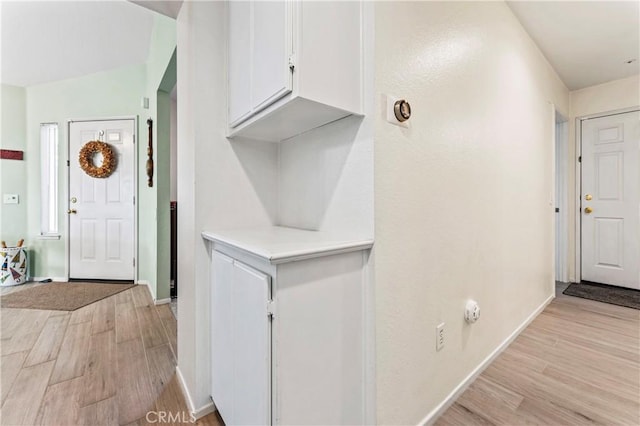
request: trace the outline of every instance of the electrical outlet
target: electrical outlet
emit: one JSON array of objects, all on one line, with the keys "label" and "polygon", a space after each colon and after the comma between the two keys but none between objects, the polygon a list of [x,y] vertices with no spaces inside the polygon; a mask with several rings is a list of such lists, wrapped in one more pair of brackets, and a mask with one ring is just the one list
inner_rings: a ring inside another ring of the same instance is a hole
[{"label": "electrical outlet", "polygon": [[445,341],[445,323],[443,322],[437,326],[436,329],[436,350],[439,351],[444,347]]},{"label": "electrical outlet", "polygon": [[19,198],[18,194],[3,194],[3,203],[6,204],[19,204]]}]

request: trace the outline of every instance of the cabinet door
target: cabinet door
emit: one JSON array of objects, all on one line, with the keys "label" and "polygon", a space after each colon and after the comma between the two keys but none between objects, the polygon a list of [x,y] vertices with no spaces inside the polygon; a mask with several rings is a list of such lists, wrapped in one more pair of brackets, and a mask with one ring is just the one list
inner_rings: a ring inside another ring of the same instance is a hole
[{"label": "cabinet door", "polygon": [[267,305],[270,298],[270,277],[239,262],[234,260],[233,305],[233,317],[234,331],[233,335],[234,377],[234,417],[232,423],[240,425],[267,425],[271,423],[271,322],[268,316]]},{"label": "cabinet door", "polygon": [[252,51],[252,3],[245,1],[232,1],[228,3],[229,11],[228,34],[228,94],[229,122],[231,126],[236,125],[250,116],[252,110],[251,91]]},{"label": "cabinet door", "polygon": [[211,276],[211,322],[212,376],[212,396],[216,406],[222,416],[229,424],[233,423],[233,395],[232,391],[234,382],[233,373],[234,360],[232,351],[233,345],[233,283],[234,267],[232,259],[214,250],[212,253]]},{"label": "cabinet door", "polygon": [[213,250],[212,254],[211,325],[212,380],[211,384],[213,400],[226,424],[249,425],[265,425],[271,423],[271,324],[267,308],[271,295],[271,281],[270,277],[225,255]]},{"label": "cabinet door", "polygon": [[252,36],[253,44],[252,67],[251,75],[252,85],[251,93],[253,114],[258,112],[290,92],[292,83],[292,73],[289,67],[289,57],[292,52],[292,29],[290,1],[254,1],[253,6],[253,31]]}]

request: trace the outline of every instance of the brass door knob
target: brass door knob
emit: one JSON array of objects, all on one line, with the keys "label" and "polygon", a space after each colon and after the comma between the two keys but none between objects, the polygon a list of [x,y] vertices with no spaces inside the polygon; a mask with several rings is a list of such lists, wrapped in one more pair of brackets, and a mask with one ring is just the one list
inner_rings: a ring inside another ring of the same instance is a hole
[{"label": "brass door knob", "polygon": [[586,207],[584,210],[585,213],[588,214],[592,213],[593,211],[594,210],[590,207]]},{"label": "brass door knob", "polygon": [[74,209],[69,209],[68,212],[68,214],[75,214],[78,212]]},{"label": "brass door knob", "polygon": [[588,194],[585,195],[585,200],[589,201],[592,200],[592,195]]}]

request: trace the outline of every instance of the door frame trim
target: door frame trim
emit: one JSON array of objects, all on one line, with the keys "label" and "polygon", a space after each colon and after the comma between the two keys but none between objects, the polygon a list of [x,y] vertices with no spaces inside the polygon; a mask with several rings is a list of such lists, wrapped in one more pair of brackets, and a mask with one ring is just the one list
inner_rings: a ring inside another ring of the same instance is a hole
[{"label": "door frame trim", "polygon": [[[67,124],[66,147],[68,164],[66,167],[64,191],[63,195],[66,200],[65,207],[70,208],[69,194],[70,190],[70,162],[71,158],[70,147],[70,127],[72,123],[98,121],[113,121],[132,120],[134,124],[134,129],[133,133],[134,139],[134,192],[135,196],[134,213],[134,269],[134,283],[138,283],[139,273],[139,264],[138,260],[139,256],[138,235],[138,207],[139,203],[138,182],[138,160],[139,128],[138,130],[139,118],[138,114],[128,116],[117,116],[97,118],[70,119],[66,120]],[[70,278],[70,219],[68,213],[66,217],[65,244],[65,275],[67,282]]]},{"label": "door frame trim", "polygon": [[640,105],[623,108],[585,115],[575,117],[575,154],[573,160],[576,165],[575,174],[575,192],[576,196],[574,201],[575,235],[575,282],[580,283],[582,274],[582,228],[581,224],[582,216],[581,212],[582,190],[582,163],[578,161],[582,152],[582,122],[589,119],[599,118],[633,112],[640,111]]},{"label": "door frame trim", "polygon": [[[559,212],[555,213],[554,228],[554,247],[558,250],[554,254],[555,267],[554,268],[555,279],[558,280],[558,270],[560,270],[560,281],[565,282],[569,281],[569,199],[568,189],[569,163],[569,120],[566,116],[556,109],[554,109],[555,126],[554,131],[554,207],[559,208]],[[559,185],[564,189],[558,192]],[[563,155],[558,155],[559,149]],[[561,244],[557,243],[561,237]],[[561,164],[557,165],[560,159]]]}]

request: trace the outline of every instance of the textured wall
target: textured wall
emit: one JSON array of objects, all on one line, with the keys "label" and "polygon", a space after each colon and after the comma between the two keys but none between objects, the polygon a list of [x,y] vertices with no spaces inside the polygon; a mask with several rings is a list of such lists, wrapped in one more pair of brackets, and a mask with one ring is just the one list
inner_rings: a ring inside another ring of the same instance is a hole
[{"label": "textured wall", "polygon": [[[551,103],[568,112],[568,91],[504,2],[377,2],[376,7],[376,100],[387,94],[409,99],[414,113],[407,128],[396,127],[377,115],[375,138],[375,244],[377,395],[377,419],[379,424],[415,424],[424,419],[531,314],[553,295],[553,143],[554,121]],[[462,316],[467,298],[479,301],[483,317],[473,326],[466,325]],[[435,347],[435,327],[443,320],[446,324],[446,346],[437,353]]]}]

